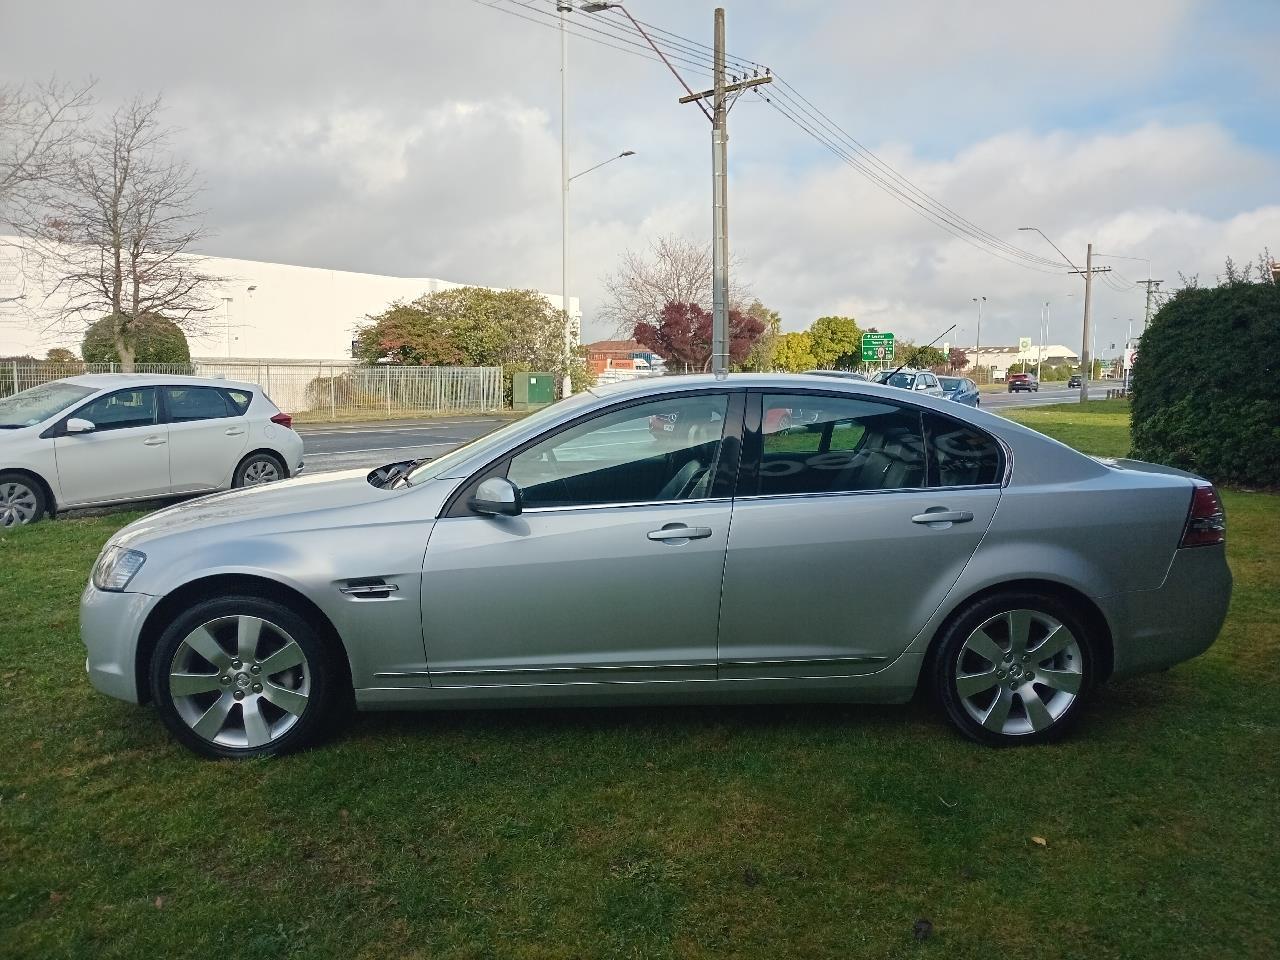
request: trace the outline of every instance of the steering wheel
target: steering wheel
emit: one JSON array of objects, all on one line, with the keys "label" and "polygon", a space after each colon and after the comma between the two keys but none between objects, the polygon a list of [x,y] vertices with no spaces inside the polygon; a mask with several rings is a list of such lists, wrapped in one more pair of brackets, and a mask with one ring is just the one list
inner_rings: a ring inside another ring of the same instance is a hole
[{"label": "steering wheel", "polygon": [[680,495],[702,468],[701,464],[696,460],[690,460],[666,483],[658,495],[657,500],[670,500],[681,499]]}]

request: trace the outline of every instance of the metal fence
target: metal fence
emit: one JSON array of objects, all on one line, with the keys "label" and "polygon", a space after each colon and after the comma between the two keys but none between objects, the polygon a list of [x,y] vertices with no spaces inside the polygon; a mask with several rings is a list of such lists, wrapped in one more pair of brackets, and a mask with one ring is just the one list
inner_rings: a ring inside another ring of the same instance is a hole
[{"label": "metal fence", "polygon": [[[254,383],[260,386],[280,408],[303,420],[419,416],[426,413],[479,412],[501,409],[503,402],[503,379],[501,367],[366,366],[349,361],[316,361],[220,360],[198,359],[186,364],[136,364],[135,373],[171,374]],[[120,372],[119,365],[76,362],[11,361],[0,366],[0,398],[49,381],[80,374]]]}]

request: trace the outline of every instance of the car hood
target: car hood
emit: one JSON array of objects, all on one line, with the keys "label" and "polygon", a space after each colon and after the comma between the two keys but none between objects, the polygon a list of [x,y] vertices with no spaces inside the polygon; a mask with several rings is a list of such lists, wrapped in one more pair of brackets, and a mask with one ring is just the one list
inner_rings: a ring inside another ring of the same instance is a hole
[{"label": "car hood", "polygon": [[398,492],[379,488],[370,483],[368,469],[357,469],[296,478],[267,485],[237,489],[192,500],[155,512],[123,528],[112,541],[124,546],[195,529],[251,521],[258,527],[263,521],[290,518],[304,519],[307,515],[338,508],[349,508],[398,496]]}]

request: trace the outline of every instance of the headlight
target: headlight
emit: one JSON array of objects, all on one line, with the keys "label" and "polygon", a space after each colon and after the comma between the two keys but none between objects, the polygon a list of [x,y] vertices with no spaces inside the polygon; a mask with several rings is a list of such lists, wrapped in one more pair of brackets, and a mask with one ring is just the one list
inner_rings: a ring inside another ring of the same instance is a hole
[{"label": "headlight", "polygon": [[92,574],[92,583],[98,590],[117,592],[124,591],[145,562],[145,554],[135,550],[121,548],[112,544],[104,550],[95,564]]}]

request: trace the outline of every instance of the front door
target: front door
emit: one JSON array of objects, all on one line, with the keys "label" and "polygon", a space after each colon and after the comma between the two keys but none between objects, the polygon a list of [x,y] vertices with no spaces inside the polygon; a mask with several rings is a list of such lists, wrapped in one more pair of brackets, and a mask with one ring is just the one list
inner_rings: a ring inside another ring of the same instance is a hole
[{"label": "front door", "polygon": [[92,433],[59,435],[53,441],[63,504],[105,502],[167,495],[170,491],[169,456],[166,426],[158,419],[156,388],[147,386],[115,391],[92,400],[68,416],[91,421],[96,426]]},{"label": "front door", "polygon": [[467,487],[434,528],[426,554],[421,609],[432,686],[584,684],[601,685],[659,681],[713,680],[716,672],[715,649],[722,574],[732,506],[731,490],[737,462],[742,393],[724,392],[641,402],[595,413],[505,457],[468,485],[473,488],[484,476],[505,475],[522,490],[524,510],[518,517],[487,517],[466,509]]},{"label": "front door", "polygon": [[171,481],[174,493],[200,492],[230,486],[233,472],[247,445],[248,437],[244,419],[219,388],[183,385],[164,387],[164,412],[169,425],[168,430]]},{"label": "front door", "polygon": [[747,416],[762,429],[749,432],[726,561],[719,650],[720,679],[786,679],[846,676],[875,672],[897,657],[920,631],[962,573],[993,517],[1000,494],[1003,459],[997,442],[964,424],[911,406],[873,398],[754,394],[763,408]]}]

